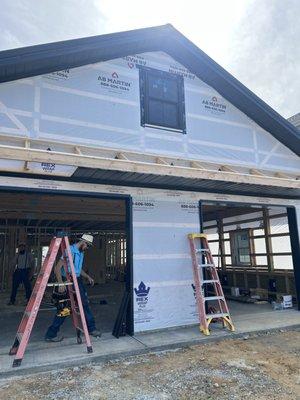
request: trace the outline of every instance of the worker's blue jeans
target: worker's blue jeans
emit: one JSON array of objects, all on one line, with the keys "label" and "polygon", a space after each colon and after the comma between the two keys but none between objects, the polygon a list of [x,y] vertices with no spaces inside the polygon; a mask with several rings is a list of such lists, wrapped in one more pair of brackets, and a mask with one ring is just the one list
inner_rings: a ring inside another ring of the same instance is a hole
[{"label": "worker's blue jeans", "polygon": [[[93,332],[96,329],[95,322],[94,318],[89,306],[88,300],[87,293],[85,288],[81,277],[78,277],[77,279],[81,297],[81,299],[83,307],[87,325],[89,333]],[[45,338],[52,338],[56,337],[58,332],[66,317],[60,317],[56,315],[55,315],[54,319],[51,325],[48,329],[46,333]]]}]

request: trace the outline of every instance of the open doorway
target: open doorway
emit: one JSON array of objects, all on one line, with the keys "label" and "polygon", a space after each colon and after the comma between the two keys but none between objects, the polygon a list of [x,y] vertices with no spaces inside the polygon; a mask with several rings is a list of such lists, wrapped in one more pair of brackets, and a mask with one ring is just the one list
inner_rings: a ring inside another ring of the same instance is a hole
[{"label": "open doorway", "polygon": [[285,309],[296,307],[297,299],[292,248],[291,243],[288,209],[284,207],[267,206],[203,202],[201,204],[203,232],[206,233],[215,264],[217,266],[224,293],[227,299],[232,316],[248,314],[258,312],[267,312],[276,309]]},{"label": "open doorway", "polygon": [[[131,280],[130,245],[130,198],[126,196],[122,197],[93,196],[89,195],[24,192],[0,192],[0,322],[3,329],[1,333],[0,345],[8,345],[12,341],[26,304],[25,291],[23,285],[19,287],[16,299],[15,305],[8,305],[12,286],[12,275],[15,267],[12,263],[18,247],[18,243],[25,242],[27,249],[31,254],[33,261],[34,277],[31,283],[32,287],[47,253],[51,238],[63,230],[68,236],[72,244],[84,234],[94,235],[94,245],[85,253],[83,269],[94,279],[94,287],[86,285],[91,308],[96,320],[98,329],[103,333],[111,334],[116,320],[124,292],[129,289]],[[49,287],[46,291],[32,336],[32,340],[42,340],[47,327],[51,322],[55,312],[51,299],[53,289]],[[74,333],[70,317],[62,326],[63,336],[74,338]],[[128,324],[129,334],[131,328],[129,319]]]}]

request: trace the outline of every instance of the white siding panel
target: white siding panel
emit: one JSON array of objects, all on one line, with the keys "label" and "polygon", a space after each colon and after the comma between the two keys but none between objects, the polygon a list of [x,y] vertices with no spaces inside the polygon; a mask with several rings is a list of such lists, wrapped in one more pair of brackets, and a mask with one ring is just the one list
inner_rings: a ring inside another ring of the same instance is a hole
[{"label": "white siding panel", "polygon": [[[187,234],[193,232],[199,232],[199,223],[198,202],[185,201],[181,199],[175,200],[159,200],[154,197],[148,198],[136,196],[134,200],[133,209],[133,222],[134,286],[135,290],[134,297],[134,316],[135,332],[189,324],[197,322],[195,302],[192,285],[193,279]],[[138,295],[144,284],[149,291],[147,295]]]}]

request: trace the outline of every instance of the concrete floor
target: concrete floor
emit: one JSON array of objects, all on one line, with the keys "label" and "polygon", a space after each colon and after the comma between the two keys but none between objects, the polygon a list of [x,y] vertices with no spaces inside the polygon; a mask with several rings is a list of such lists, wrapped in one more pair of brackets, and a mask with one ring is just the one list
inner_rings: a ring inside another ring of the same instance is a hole
[{"label": "concrete floor", "polygon": [[[270,304],[249,304],[230,301],[229,306],[236,329],[235,334],[222,329],[221,324],[212,324],[212,334],[208,337],[199,333],[198,325],[137,334],[133,337],[128,336],[117,339],[110,334],[111,330],[104,332],[100,339],[92,339],[94,354],[87,354],[85,345],[77,345],[75,339],[73,330],[70,321],[66,321],[63,331],[65,338],[62,343],[47,343],[42,340],[45,328],[52,317],[53,311],[42,311],[34,331],[21,366],[17,369],[11,367],[13,358],[7,355],[16,329],[11,330],[19,323],[16,319],[3,315],[0,320],[1,331],[0,348],[0,375],[5,376],[12,374],[33,372],[90,362],[130,355],[185,346],[226,337],[234,337],[247,334],[252,332],[284,328],[291,326],[300,325],[300,313],[294,309],[278,311],[273,311]],[[102,326],[112,327],[115,315],[110,314],[114,308],[116,313],[118,308],[111,305],[100,305],[92,304],[93,308],[98,309],[97,313]],[[91,300],[99,303],[99,299],[96,294]],[[106,322],[102,319],[105,314],[108,318]]]},{"label": "concrete floor", "polygon": [[[124,287],[124,283],[116,282],[112,282],[105,284],[87,288],[89,296],[91,308],[95,317],[98,329],[103,333],[112,332],[122,298]],[[23,291],[19,290],[16,306],[6,306],[10,295],[7,293],[2,293],[0,297],[0,324],[1,328],[0,343],[0,348],[12,342],[25,308],[25,301]],[[51,305],[51,290],[48,291],[45,296],[31,336],[31,342],[40,342],[44,335],[47,328],[51,323],[57,309]],[[65,337],[74,337],[74,329],[71,322],[71,318],[67,318],[61,330],[61,334]]]}]

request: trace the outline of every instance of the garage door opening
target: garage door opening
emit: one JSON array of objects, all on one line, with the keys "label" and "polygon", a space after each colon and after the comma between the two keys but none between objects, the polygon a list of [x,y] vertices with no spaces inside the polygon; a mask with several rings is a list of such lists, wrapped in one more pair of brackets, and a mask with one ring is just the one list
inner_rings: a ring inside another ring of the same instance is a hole
[{"label": "garage door opening", "polygon": [[295,308],[297,303],[293,257],[291,242],[288,211],[286,207],[256,206],[249,206],[238,204],[214,203],[201,203],[203,232],[206,233],[215,264],[217,268],[225,295],[233,318],[238,316],[260,312],[271,312],[275,309]]},{"label": "garage door opening", "polygon": [[[83,268],[94,280],[94,286],[86,284],[90,305],[96,321],[97,327],[102,333],[112,333],[124,293],[129,288],[131,277],[129,242],[130,229],[129,216],[129,199],[122,198],[94,197],[79,195],[50,194],[30,192],[0,192],[0,314],[1,332],[0,345],[10,345],[26,305],[25,289],[23,284],[19,285],[15,305],[8,305],[10,298],[12,286],[12,276],[15,268],[14,259],[20,242],[25,242],[28,251],[32,256],[34,275],[32,282],[33,286],[47,252],[51,239],[59,232],[66,232],[72,244],[84,234],[94,235],[94,244],[85,254]],[[46,291],[31,339],[37,341],[42,340],[47,328],[51,323],[56,310],[52,302],[52,288],[48,287]],[[67,318],[60,331],[64,337],[74,341],[74,330],[71,322],[71,318]],[[56,280],[53,274],[51,281]]]}]

